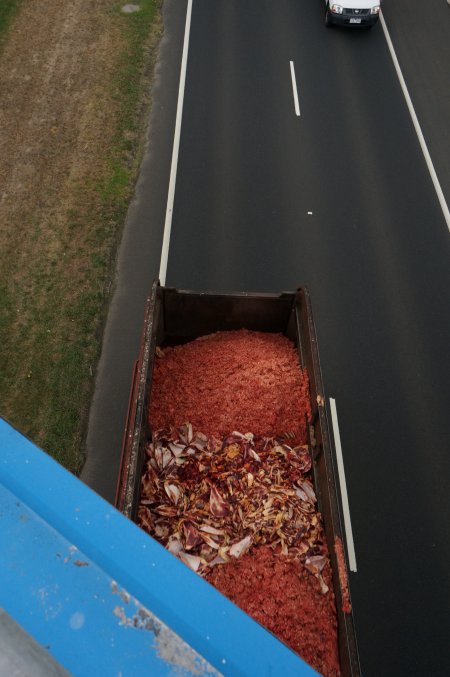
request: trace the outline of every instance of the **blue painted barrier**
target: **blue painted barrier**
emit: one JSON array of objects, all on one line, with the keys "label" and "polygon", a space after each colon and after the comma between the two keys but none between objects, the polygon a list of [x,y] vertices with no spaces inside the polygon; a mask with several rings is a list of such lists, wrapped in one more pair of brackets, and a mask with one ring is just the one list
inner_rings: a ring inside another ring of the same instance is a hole
[{"label": "blue painted barrier", "polygon": [[116,510],[4,421],[0,420],[0,604],[13,619],[74,676],[115,675],[138,677],[142,675],[213,675],[307,677],[317,674],[295,654]]}]

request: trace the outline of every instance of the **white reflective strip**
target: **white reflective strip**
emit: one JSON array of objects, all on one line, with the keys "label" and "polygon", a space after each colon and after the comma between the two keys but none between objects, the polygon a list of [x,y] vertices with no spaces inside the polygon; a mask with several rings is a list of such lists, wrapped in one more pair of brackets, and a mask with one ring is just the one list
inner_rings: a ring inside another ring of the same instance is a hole
[{"label": "white reflective strip", "polygon": [[346,538],[350,571],[356,572],[357,568],[351,521],[344,466],[338,421],[336,403],[334,399],[330,397],[330,407],[335,445],[342,502],[344,517],[344,523]]}]

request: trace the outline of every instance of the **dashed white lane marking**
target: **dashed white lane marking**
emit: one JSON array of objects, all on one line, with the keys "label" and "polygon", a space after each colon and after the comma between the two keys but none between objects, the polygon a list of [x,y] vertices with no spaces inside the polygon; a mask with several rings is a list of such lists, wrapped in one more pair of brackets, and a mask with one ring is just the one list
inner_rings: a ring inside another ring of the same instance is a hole
[{"label": "dashed white lane marking", "polygon": [[294,62],[290,60],[290,67],[292,86],[293,91],[294,103],[295,112],[297,116],[300,116],[300,110],[298,92],[296,81],[296,77],[295,73]]}]

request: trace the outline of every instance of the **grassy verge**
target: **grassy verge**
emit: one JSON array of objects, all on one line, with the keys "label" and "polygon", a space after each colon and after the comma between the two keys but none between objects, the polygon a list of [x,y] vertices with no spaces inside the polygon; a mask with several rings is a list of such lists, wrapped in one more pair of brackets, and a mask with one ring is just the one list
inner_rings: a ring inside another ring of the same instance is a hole
[{"label": "grassy verge", "polygon": [[1,0],[0,5],[0,49],[4,38],[6,35],[11,21],[14,16],[18,10],[22,0]]},{"label": "grassy verge", "polygon": [[[79,472],[84,460],[84,441],[103,329],[111,293],[117,251],[128,206],[133,190],[141,157],[145,127],[149,109],[148,95],[151,72],[161,31],[160,0],[139,0],[140,12],[123,14],[119,3],[108,11],[107,21],[114,39],[111,50],[111,62],[102,77],[101,96],[94,91],[88,98],[93,121],[106,121],[92,167],[67,167],[69,192],[53,200],[59,207],[40,212],[39,205],[31,207],[26,222],[26,238],[20,246],[20,254],[13,254],[14,219],[11,219],[11,247],[0,254],[0,413],[75,474]],[[19,2],[0,2],[0,34]],[[49,182],[47,195],[51,194],[54,186]]]}]

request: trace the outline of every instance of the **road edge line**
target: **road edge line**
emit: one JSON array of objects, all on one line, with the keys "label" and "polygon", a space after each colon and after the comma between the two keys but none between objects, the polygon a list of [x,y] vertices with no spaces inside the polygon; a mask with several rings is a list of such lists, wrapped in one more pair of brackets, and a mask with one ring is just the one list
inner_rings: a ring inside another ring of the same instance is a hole
[{"label": "road edge line", "polygon": [[193,0],[188,0],[186,16],[185,30],[181,66],[177,108],[171,166],[164,230],[159,273],[159,279],[162,286],[165,286],[171,232],[173,211],[177,173],[177,169],[181,134],[181,127],[183,108],[187,66],[187,62],[189,42]]},{"label": "road edge line", "polygon": [[385,37],[405,99],[426,163],[447,225],[450,233],[450,212],[438,178],[423,134],[410,96],[395,51],[382,11],[380,14],[380,19]]}]

